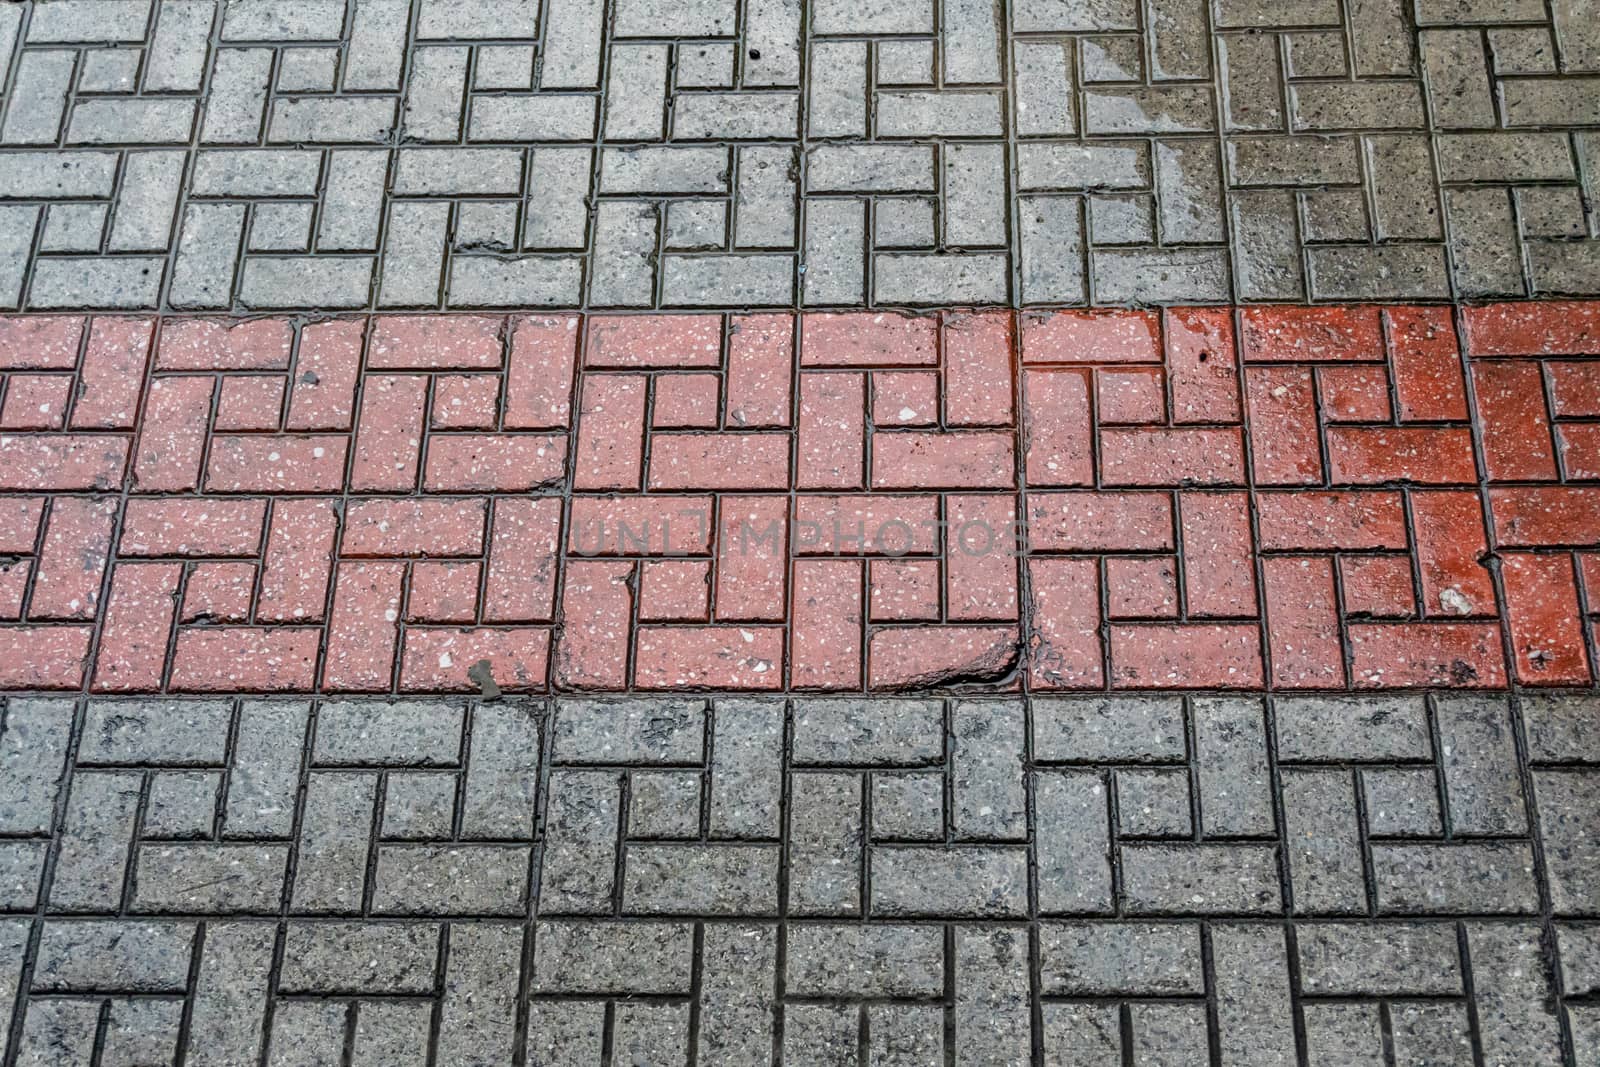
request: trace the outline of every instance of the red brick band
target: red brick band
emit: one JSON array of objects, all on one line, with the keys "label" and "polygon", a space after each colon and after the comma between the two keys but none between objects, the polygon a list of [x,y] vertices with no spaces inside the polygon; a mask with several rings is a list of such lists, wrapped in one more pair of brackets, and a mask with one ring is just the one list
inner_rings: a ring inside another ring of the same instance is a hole
[{"label": "red brick band", "polygon": [[27,317],[0,319],[0,686],[108,692],[574,690],[886,690],[970,682],[1033,689],[1170,688],[1311,689],[1592,684],[1600,593],[1600,303],[1479,307],[1198,308],[1118,312],[886,314],[383,316],[315,321]]}]

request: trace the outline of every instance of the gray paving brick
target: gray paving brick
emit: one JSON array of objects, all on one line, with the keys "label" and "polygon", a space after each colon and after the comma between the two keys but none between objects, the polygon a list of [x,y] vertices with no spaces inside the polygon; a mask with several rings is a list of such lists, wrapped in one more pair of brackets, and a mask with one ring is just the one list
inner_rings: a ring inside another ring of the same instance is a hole
[{"label": "gray paving brick", "polygon": [[1600,886],[1596,884],[1596,814],[1594,785],[1588,775],[1550,771],[1536,773],[1533,778],[1535,792],[1538,802],[1540,835],[1545,843],[1545,857],[1553,907],[1558,914],[1591,914],[1595,912]]},{"label": "gray paving brick", "polygon": [[1286,839],[1294,843],[1287,848],[1294,909],[1299,914],[1362,914],[1368,909],[1361,851],[1361,825],[1352,778],[1347,771],[1294,769],[1281,773],[1282,805]]},{"label": "gray paving brick", "polygon": [[952,787],[953,793],[952,822],[956,838],[977,841],[1018,841],[1026,837],[1026,810],[1023,775],[1026,727],[1022,705],[1012,703],[962,702],[952,709]]},{"label": "gray paving brick", "polygon": [[304,251],[308,248],[312,221],[312,204],[258,204],[253,211],[249,228],[248,247],[250,251]]},{"label": "gray paving brick", "polygon": [[0,307],[13,310],[20,306],[28,271],[29,250],[35,238],[41,208],[33,205],[0,205]]},{"label": "gray paving brick", "polygon": [[60,153],[26,152],[7,155],[7,168],[0,170],[0,199],[44,199],[110,196],[114,187],[118,156],[114,153],[90,151],[72,151]]},{"label": "gray paving brick", "polygon": [[1425,30],[1419,36],[1424,65],[1433,88],[1428,97],[1434,123],[1443,128],[1493,127],[1496,121],[1492,83],[1489,76],[1483,38],[1477,30]]},{"label": "gray paving brick", "polygon": [[225,0],[222,28],[223,40],[289,39],[294,40],[337,39],[340,35],[346,8],[336,0],[283,0],[277,3],[262,3],[257,0]]},{"label": "gray paving brick", "polygon": [[1433,753],[1424,698],[1408,696],[1356,696],[1352,697],[1307,697],[1279,698],[1273,702],[1278,757],[1285,761],[1340,762],[1351,760],[1385,762],[1429,759]]},{"label": "gray paving brick", "polygon": [[680,922],[541,921],[534,926],[534,960],[530,986],[532,993],[643,993],[686,994],[690,989],[693,949],[693,925]]},{"label": "gray paving brick", "polygon": [[671,35],[716,37],[730,35],[735,32],[736,0],[692,0],[679,4],[669,4],[656,0],[620,0],[616,15],[616,31],[621,37]]},{"label": "gray paving brick", "polygon": [[450,1062],[482,1067],[506,1062],[512,1055],[520,964],[523,954],[521,929],[499,924],[454,924],[449,928],[449,961],[440,1003],[438,1031],[438,1054]]},{"label": "gray paving brick", "polygon": [[410,4],[405,0],[358,0],[352,24],[344,75],[344,87],[348,90],[399,90],[405,55],[405,44]]},{"label": "gray paving brick", "polygon": [[1432,768],[1413,769],[1375,769],[1363,771],[1361,776],[1365,792],[1368,824],[1373,835],[1438,836],[1443,833],[1435,774]]},{"label": "gray paving brick", "polygon": [[865,266],[859,249],[866,239],[865,203],[855,200],[833,199],[812,201],[807,211],[804,248],[803,302],[808,306],[858,304],[865,299]]},{"label": "gray paving brick", "polygon": [[800,33],[803,5],[797,0],[746,0],[743,7],[745,40],[748,47],[743,64],[743,84],[750,86],[788,86],[798,84],[801,58]]},{"label": "gray paving brick", "polygon": [[607,912],[615,887],[615,861],[617,846],[613,829],[620,814],[621,779],[615,772],[560,770],[551,773],[541,889],[542,911],[547,914],[591,914]]},{"label": "gray paving brick", "polygon": [[372,908],[375,913],[401,915],[519,915],[525,908],[529,849],[488,845],[393,845],[379,847],[373,882]]},{"label": "gray paving brick", "polygon": [[178,254],[169,291],[169,299],[174,306],[182,308],[222,308],[231,303],[235,267],[245,220],[245,206],[237,204],[196,203],[188,206],[184,214]]},{"label": "gray paving brick", "polygon": [[1020,135],[1069,135],[1075,132],[1074,75],[1069,48],[1063,42],[1021,41],[1015,45],[1015,90],[1017,101],[1016,129]]},{"label": "gray paving brick", "polygon": [[254,143],[259,137],[263,122],[273,55],[269,48],[222,48],[216,52],[207,105],[201,128],[201,141],[210,144]]},{"label": "gray paving brick", "polygon": [[43,925],[31,988],[47,992],[81,992],[112,988],[138,993],[180,992],[186,989],[195,924],[175,922],[123,922],[53,921]]},{"label": "gray paving brick", "polygon": [[1520,710],[1527,742],[1527,753],[1530,760],[1544,762],[1596,761],[1596,754],[1600,752],[1600,701],[1588,695],[1536,695],[1523,698],[1520,702]]},{"label": "gray paving brick", "polygon": [[0,763],[9,786],[0,797],[0,829],[9,834],[43,834],[50,830],[55,806],[64,775],[73,715],[71,702],[48,700],[29,700],[12,698],[7,704],[3,730],[0,734]]},{"label": "gray paving brick", "polygon": [[1281,908],[1274,849],[1265,846],[1216,844],[1203,846],[1129,845],[1123,847],[1122,881],[1130,913],[1143,915],[1156,914],[1276,913]]},{"label": "gray paving brick", "polygon": [[859,775],[818,773],[798,776],[791,781],[788,864],[791,872],[788,889],[788,907],[794,915],[846,915],[858,913],[861,907],[861,870],[863,837],[861,779]]},{"label": "gray paving brick", "polygon": [[19,5],[0,10],[0,74],[8,73],[20,35],[22,16],[22,10]]},{"label": "gray paving brick", "polygon": [[172,151],[132,153],[128,155],[107,245],[109,251],[164,251],[170,244],[184,163],[184,153]]},{"label": "gray paving brick", "polygon": [[962,926],[955,929],[954,963],[957,998],[955,1006],[956,1052],[958,1062],[992,1066],[1027,1059],[1031,1043],[1028,997],[1028,939],[1018,930]]},{"label": "gray paving brick", "polygon": [[7,144],[54,144],[59,136],[75,64],[75,53],[64,50],[25,51],[18,61],[13,86],[7,102],[4,125],[0,127],[0,142]]},{"label": "gray paving brick", "polygon": [[142,39],[151,7],[150,0],[56,0],[39,8],[29,23],[27,40],[30,44],[81,41],[136,41]]},{"label": "gray paving brick", "polygon": [[379,304],[386,307],[433,306],[438,300],[450,208],[447,203],[398,202],[391,205],[389,223],[390,238],[386,243],[383,260]]},{"label": "gray paving brick", "polygon": [[229,783],[224,828],[225,835],[235,837],[289,837],[294,821],[294,805],[310,709],[301,704],[260,702],[244,704],[239,711],[232,772]]},{"label": "gray paving brick", "polygon": [[309,780],[301,814],[301,840],[294,877],[293,908],[305,912],[353,913],[360,911],[368,857],[368,837],[377,790],[376,774],[318,775]]},{"label": "gray paving brick", "polygon": [[1032,783],[1036,823],[1037,891],[1040,911],[1049,914],[1105,914],[1113,910],[1113,903],[1109,816],[1103,780],[1097,772],[1085,770],[1035,772]]},{"label": "gray paving brick", "polygon": [[252,257],[244,265],[239,290],[239,301],[247,307],[262,309],[281,309],[296,307],[305,293],[315,293],[318,305],[326,308],[345,309],[363,306],[369,301],[373,263],[369,257],[327,257],[316,259],[293,257]]},{"label": "gray paving brick", "polygon": [[524,227],[523,241],[526,246],[536,249],[582,248],[587,227],[588,211],[589,172],[592,150],[587,148],[536,148],[530,154],[527,166],[527,187],[530,195]]},{"label": "gray paving brick", "polygon": [[132,701],[96,700],[86,708],[76,761],[81,765],[131,763],[166,765],[223,765],[233,708],[228,703],[212,701]]},{"label": "gray paving brick", "polygon": [[1327,83],[1300,83],[1292,89],[1294,125],[1297,130],[1325,130],[1417,127],[1423,123],[1422,93],[1418,85],[1402,82],[1374,82],[1338,85]]},{"label": "gray paving brick", "polygon": [[941,761],[944,755],[942,708],[937,700],[882,700],[804,699],[794,703],[793,758],[797,764],[854,765],[917,765]]},{"label": "gray paving brick", "polygon": [[808,134],[812,137],[863,137],[867,131],[867,46],[865,42],[845,41],[818,41],[811,46]]},{"label": "gray paving brick", "polygon": [[1435,699],[1435,714],[1440,742],[1448,816],[1455,834],[1466,835],[1518,833],[1526,831],[1527,821],[1509,706],[1503,698],[1448,697]]},{"label": "gray paving brick", "polygon": [[418,48],[414,51],[402,119],[403,135],[410,140],[428,142],[453,142],[460,136],[469,52],[467,48],[435,46]]},{"label": "gray paving brick", "polygon": [[541,85],[546,88],[592,88],[598,86],[604,11],[603,5],[592,0],[579,0],[579,2],[550,7],[547,15],[546,38],[547,46],[544,54]]},{"label": "gray paving brick", "polygon": [[1087,290],[1082,244],[1083,239],[1080,201],[1076,198],[1054,197],[1023,198],[1019,206],[1021,218],[1021,294],[1023,303],[1075,303],[1084,300]]},{"label": "gray paving brick", "polygon": [[1523,1057],[1554,1062],[1561,1057],[1559,1026],[1551,995],[1551,975],[1540,954],[1540,929],[1530,924],[1484,924],[1469,928],[1467,935],[1468,950],[1473,960],[1475,975],[1481,967],[1486,976],[1478,993],[1481,1038],[1486,1060],[1506,1062]]},{"label": "gray paving brick", "polygon": [[424,994],[432,991],[439,936],[438,926],[430,923],[389,923],[336,922],[330,923],[290,923],[284,937],[284,965],[278,986],[286,992],[317,994],[346,992],[367,993]]},{"label": "gray paving brick", "polygon": [[1336,137],[1299,136],[1282,138],[1230,138],[1227,143],[1232,180],[1240,186],[1350,184],[1359,181],[1358,145],[1353,139]]},{"label": "gray paving brick", "polygon": [[288,846],[273,844],[232,844],[185,843],[147,846],[139,851],[133,875],[133,906],[142,912],[158,914],[167,913],[193,914],[274,913],[279,909],[288,859]]},{"label": "gray paving brick", "polygon": [[319,218],[316,242],[321,251],[371,251],[377,249],[385,185],[391,154],[383,150],[352,149],[334,151],[328,155],[324,208]]},{"label": "gray paving brick", "polygon": [[1021,848],[975,846],[956,848],[893,846],[873,849],[870,911],[874,916],[901,917],[944,915],[978,918],[1020,918],[1027,914],[1027,855]]},{"label": "gray paving brick", "polygon": [[1415,136],[1370,136],[1362,141],[1373,192],[1375,235],[1381,240],[1410,239],[1437,240],[1443,236],[1439,202],[1434,190],[1426,184],[1417,182],[1414,176],[1432,169],[1432,160],[1426,139]]},{"label": "gray paving brick", "polygon": [[1084,130],[1091,134],[1121,135],[1151,133],[1198,132],[1214,128],[1211,91],[1197,86],[1162,86],[1123,91],[1091,90],[1084,94]]},{"label": "gray paving brick", "polygon": [[333,99],[308,97],[277,100],[273,105],[269,125],[269,140],[275,143],[323,142],[336,144],[349,143],[383,143],[390,138],[396,124],[396,106],[394,101],[375,98],[355,98]]},{"label": "gray paving brick", "polygon": [[673,136],[681,140],[737,140],[786,138],[796,136],[799,98],[793,93],[744,94],[740,93],[683,93],[676,97],[673,112]]},{"label": "gray paving brick", "polygon": [[34,266],[28,300],[29,307],[43,310],[84,308],[127,309],[145,308],[154,304],[160,289],[164,259],[142,257],[121,257],[113,259],[99,259],[91,257],[63,257],[40,261]]},{"label": "gray paving brick", "polygon": [[1337,250],[1314,248],[1308,250],[1309,276],[1314,297],[1325,300],[1389,300],[1407,293],[1436,298],[1449,296],[1449,284],[1443,246],[1406,245],[1392,246],[1355,247]]},{"label": "gray paving brick", "polygon": [[1003,195],[1006,171],[1006,154],[1003,146],[986,144],[953,144],[945,147],[942,156],[945,197],[945,243],[956,246],[1003,246],[1006,241],[1007,206]]},{"label": "gray paving brick", "polygon": [[889,192],[932,191],[935,187],[934,155],[930,147],[914,145],[822,145],[807,154],[806,185],[810,192]]},{"label": "gray paving brick", "polygon": [[1290,1064],[1296,1061],[1294,1022],[1286,994],[1289,983],[1287,951],[1282,931],[1271,927],[1222,924],[1212,928],[1211,939],[1216,986],[1218,1028],[1221,1033],[1222,1063]]},{"label": "gray paving brick", "polygon": [[874,257],[876,278],[875,293],[878,301],[889,305],[949,305],[959,303],[965,298],[980,304],[1003,304],[1008,302],[1009,285],[1005,257],[995,254],[954,253],[950,254],[916,254],[886,253]]},{"label": "gray paving brick", "polygon": [[475,2],[460,0],[423,0],[417,24],[418,36],[424,38],[464,38],[533,37],[537,28],[538,4],[529,0],[479,0]]},{"label": "gray paving brick", "polygon": [[74,108],[67,128],[66,139],[69,144],[127,144],[153,142],[187,142],[195,114],[196,103],[191,100],[93,100],[81,102]]},{"label": "gray paving brick", "polygon": [[992,92],[970,92],[956,93],[907,91],[879,93],[876,100],[877,130],[880,137],[970,137],[997,136],[1003,133],[1000,96]]},{"label": "gray paving brick", "polygon": [[672,844],[628,846],[624,866],[626,877],[622,892],[623,907],[631,912],[648,915],[765,915],[777,912],[779,849],[774,846]]},{"label": "gray paving brick", "polygon": [[605,194],[723,193],[727,191],[730,180],[728,151],[723,148],[659,146],[653,147],[606,149],[602,158],[600,192]]},{"label": "gray paving brick", "polygon": [[813,32],[825,34],[866,34],[927,33],[933,30],[933,6],[930,0],[912,0],[908,3],[892,3],[887,0],[814,0],[811,17]]},{"label": "gray paving brick", "polygon": [[196,154],[190,188],[196,196],[226,197],[310,196],[316,192],[321,164],[321,153],[295,150],[267,151],[237,150],[207,150]]},{"label": "gray paving brick", "polygon": [[1524,913],[1538,906],[1529,850],[1524,845],[1499,843],[1459,844],[1372,845],[1372,864],[1377,890],[1377,905],[1381,911],[1399,914],[1442,913]]},{"label": "gray paving brick", "polygon": [[187,1051],[189,1062],[220,1065],[256,1055],[262,1043],[267,992],[273,955],[274,929],[269,923],[223,922],[208,924],[196,980],[194,1002]]},{"label": "gray paving brick", "polygon": [[938,995],[944,986],[942,933],[934,926],[889,924],[859,925],[807,924],[791,928],[787,948],[786,988],[791,995],[823,997],[898,996]]},{"label": "gray paving brick", "polygon": [[787,256],[755,255],[724,255],[720,256],[662,256],[662,291],[664,300],[678,306],[720,306],[730,294],[740,306],[788,305],[793,301],[793,261]]},{"label": "gray paving brick", "polygon": [[1201,932],[1198,924],[1109,922],[1105,923],[1046,923],[1041,929],[1039,950],[1042,987],[1048,994],[1075,996],[1175,996],[1200,994],[1205,990]]}]

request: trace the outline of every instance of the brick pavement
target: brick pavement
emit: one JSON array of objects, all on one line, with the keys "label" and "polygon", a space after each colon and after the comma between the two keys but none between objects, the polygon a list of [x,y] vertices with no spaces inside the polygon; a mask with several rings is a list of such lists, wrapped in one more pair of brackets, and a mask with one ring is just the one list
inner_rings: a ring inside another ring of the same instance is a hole
[{"label": "brick pavement", "polygon": [[1600,564],[1600,304],[1574,303],[1468,307],[1370,306],[1046,313],[408,316],[308,320],[29,316],[0,320],[0,553],[0,687],[100,692],[885,691],[968,685],[991,689],[1343,689],[1594,685]]},{"label": "brick pavement", "polygon": [[0,309],[747,308],[1398,300],[1600,294],[1600,35],[1590,0],[1013,0],[679,0],[38,0],[0,5]]},{"label": "brick pavement", "polygon": [[793,698],[499,701],[9,699],[0,730],[0,1056],[6,1064],[350,1064],[354,1065],[861,1064],[1584,1065],[1600,1050],[1600,770],[1600,698],[1394,694],[1345,697],[1072,696],[986,699]]},{"label": "brick pavement", "polygon": [[0,1067],[796,1064],[1600,1067],[1600,302],[1600,72],[1600,13],[1586,0],[28,0],[0,5]]}]

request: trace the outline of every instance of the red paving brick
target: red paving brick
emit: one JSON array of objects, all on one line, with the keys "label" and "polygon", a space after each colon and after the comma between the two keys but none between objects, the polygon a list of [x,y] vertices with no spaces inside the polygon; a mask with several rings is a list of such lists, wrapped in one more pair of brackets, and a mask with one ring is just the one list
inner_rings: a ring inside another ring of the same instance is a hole
[{"label": "red paving brick", "polygon": [[593,316],[382,315],[319,321],[60,316],[0,318],[0,687],[117,692],[478,692],[488,679],[504,691],[1033,689],[1198,688],[1301,690],[1395,687],[1594,686],[1600,587],[1600,302],[1477,307],[1185,308],[1149,311]]}]

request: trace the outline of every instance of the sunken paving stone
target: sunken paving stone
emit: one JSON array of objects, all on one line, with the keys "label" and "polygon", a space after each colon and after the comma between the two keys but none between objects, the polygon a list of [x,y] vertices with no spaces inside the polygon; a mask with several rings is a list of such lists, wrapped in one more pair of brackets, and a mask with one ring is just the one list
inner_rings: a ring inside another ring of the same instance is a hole
[{"label": "sunken paving stone", "polygon": [[420,699],[9,697],[0,707],[0,1053],[5,1063],[858,1064],[1587,1064],[1600,1052],[1594,993],[1600,986],[1600,697],[1591,695],[1151,695],[942,698],[785,697]]},{"label": "sunken paving stone", "polygon": [[928,306],[1396,300],[1600,294],[1600,30],[1585,0],[1151,0],[1016,0],[1012,3],[916,0],[559,0],[24,0],[0,5],[0,309],[218,310]]},{"label": "sunken paving stone", "polygon": [[[1231,689],[1261,691],[1594,686],[1600,571],[1600,303],[1570,302],[1444,307],[1389,305],[1042,312],[416,315],[239,319],[24,315],[0,319],[0,688],[101,693],[467,693],[669,691],[823,691]],[[1483,732],[1465,718],[1446,734]]]}]

